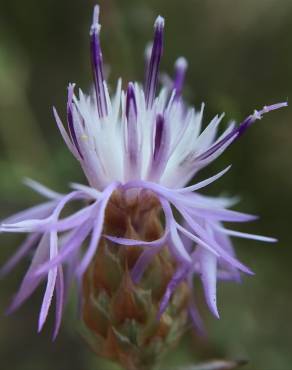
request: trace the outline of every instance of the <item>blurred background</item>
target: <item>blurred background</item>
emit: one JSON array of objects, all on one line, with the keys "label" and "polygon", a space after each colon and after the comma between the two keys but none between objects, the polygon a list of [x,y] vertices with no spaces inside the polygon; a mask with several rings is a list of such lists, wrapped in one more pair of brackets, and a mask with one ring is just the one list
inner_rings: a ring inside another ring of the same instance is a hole
[{"label": "blurred background", "polygon": [[[171,75],[174,61],[178,56],[184,55],[189,62],[185,96],[189,103],[199,106],[203,100],[206,104],[205,124],[215,113],[226,112],[226,122],[233,118],[238,121],[264,105],[286,100],[292,92],[292,1],[285,0],[100,0],[104,59],[109,67],[109,79],[113,86],[117,77],[123,76],[124,82],[143,79],[143,57],[145,44],[152,38],[154,20],[159,13],[166,18],[165,48],[162,69]],[[218,301],[222,319],[216,320],[204,309],[209,338],[202,342],[189,331],[179,348],[166,358],[163,368],[167,369],[176,364],[189,364],[209,358],[249,359],[246,370],[290,370],[292,362],[292,289],[292,236],[291,232],[292,180],[291,170],[292,144],[291,110],[287,108],[267,115],[260,121],[216,162],[202,174],[207,175],[233,162],[232,171],[208,190],[213,195],[223,192],[241,197],[240,210],[261,215],[261,219],[240,229],[279,238],[279,244],[269,245],[248,241],[234,241],[240,258],[256,272],[255,278],[246,277],[241,285],[225,283],[218,286]],[[81,170],[64,145],[53,120],[51,106],[56,105],[62,115],[65,111],[66,89],[68,82],[75,82],[85,91],[90,88],[91,80],[88,31],[94,2],[89,0],[27,0],[23,2],[0,0],[0,186],[1,218],[42,200],[20,182],[24,176],[31,177],[59,191],[65,191],[68,181],[84,181]],[[0,367],[12,370],[52,370],[110,370],[118,368],[107,362],[97,362],[74,328],[75,312],[69,306],[62,330],[55,344],[50,341],[52,326],[50,321],[41,335],[36,334],[37,318],[42,290],[38,291],[16,314],[6,317],[4,313],[10,298],[17,288],[28,261],[24,261],[8,278],[0,281]],[[1,239],[0,259],[2,264],[22,238],[12,235],[3,235]]]}]

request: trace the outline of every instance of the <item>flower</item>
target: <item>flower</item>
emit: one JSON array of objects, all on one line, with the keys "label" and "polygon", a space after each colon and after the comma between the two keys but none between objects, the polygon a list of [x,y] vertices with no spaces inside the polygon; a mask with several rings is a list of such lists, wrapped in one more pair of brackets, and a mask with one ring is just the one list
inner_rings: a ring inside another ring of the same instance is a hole
[{"label": "flower", "polygon": [[[237,259],[229,236],[273,242],[274,238],[242,233],[225,227],[224,222],[245,222],[255,220],[255,216],[230,210],[234,200],[221,197],[211,197],[200,194],[200,190],[222,177],[231,166],[207,179],[187,186],[200,170],[215,160],[255,122],[266,113],[287,106],[286,102],[268,106],[250,115],[238,125],[230,123],[221,135],[217,136],[217,129],[224,115],[217,116],[202,130],[204,103],[199,110],[186,106],[181,96],[187,65],[185,58],[179,58],[175,65],[175,78],[156,94],[159,77],[159,66],[163,51],[164,19],[159,16],[155,21],[153,45],[147,55],[147,69],[145,86],[130,81],[125,91],[120,78],[114,95],[110,96],[104,76],[100,40],[99,7],[95,6],[90,35],[91,58],[94,81],[94,92],[87,96],[80,90],[78,96],[74,93],[74,83],[68,86],[67,117],[67,131],[54,107],[54,116],[61,134],[70,151],[79,162],[88,180],[88,185],[71,184],[72,191],[67,194],[57,193],[32,180],[25,180],[26,184],[45,197],[48,201],[7,218],[1,225],[1,232],[28,233],[28,237],[2,269],[2,275],[10,272],[15,265],[35,247],[35,251],[30,266],[8,311],[13,312],[33,293],[43,280],[48,279],[39,316],[39,330],[43,329],[54,294],[56,298],[56,317],[54,338],[58,332],[69,287],[75,279],[79,287],[89,289],[91,272],[99,258],[105,258],[107,245],[135,253],[129,271],[120,277],[134,292],[154,258],[167,250],[167,261],[171,275],[166,282],[156,315],[159,322],[178,288],[183,282],[191,293],[194,275],[200,276],[209,308],[215,316],[219,317],[216,301],[216,290],[217,280],[230,280],[239,281],[241,273],[252,274],[251,270]],[[192,295],[188,300],[188,312],[198,327],[202,324]],[[63,209],[73,201],[83,202],[81,208],[68,216],[62,216]],[[114,219],[119,211],[122,215],[115,224]],[[125,217],[129,222],[120,232]],[[164,228],[160,221],[160,214],[164,215]],[[179,214],[180,218],[175,216],[174,210]]]}]

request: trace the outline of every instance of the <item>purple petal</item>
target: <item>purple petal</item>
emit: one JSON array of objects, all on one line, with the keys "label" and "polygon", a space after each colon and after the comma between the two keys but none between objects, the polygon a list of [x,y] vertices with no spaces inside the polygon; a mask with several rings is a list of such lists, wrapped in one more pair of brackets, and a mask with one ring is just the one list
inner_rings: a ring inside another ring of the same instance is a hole
[{"label": "purple petal", "polygon": [[100,199],[101,193],[101,192],[92,187],[77,183],[70,183],[71,188],[75,190],[81,191],[88,195],[90,197],[97,200]]},{"label": "purple petal", "polygon": [[[231,279],[237,282],[241,282],[241,278],[240,271],[239,271],[231,265],[224,260],[220,259],[218,268],[224,270],[218,270],[218,278],[221,279],[227,278],[227,275],[229,275]],[[235,258],[236,256],[233,246],[229,237],[225,234],[219,232],[215,229],[214,229],[213,233],[216,241],[229,255]]]},{"label": "purple petal", "polygon": [[35,244],[40,238],[40,234],[35,233],[27,237],[25,240],[18,249],[16,253],[14,254],[10,258],[0,270],[0,277],[2,277],[8,274],[20,261],[29,251]]},{"label": "purple petal", "polygon": [[64,304],[64,295],[65,297],[64,290],[64,282],[63,271],[61,266],[59,266],[58,269],[56,284],[56,304],[55,323],[53,335],[53,340],[55,340],[58,334],[60,327],[61,323]]},{"label": "purple petal", "polygon": [[200,189],[205,187],[214,182],[221,177],[227,172],[228,172],[231,167],[231,165],[230,165],[217,174],[213,176],[194,185],[187,187],[179,189],[175,189],[176,192],[183,193],[196,191]]},{"label": "purple petal", "polygon": [[132,246],[147,246],[158,247],[164,244],[166,240],[167,233],[165,233],[162,237],[156,240],[152,241],[147,241],[131,239],[119,237],[116,237],[108,235],[104,235],[105,238],[119,245]]},{"label": "purple petal", "polygon": [[80,260],[80,249],[75,249],[66,259],[66,264],[65,279],[64,286],[65,284],[64,291],[64,302],[68,301],[69,292],[75,276],[75,272]]},{"label": "purple petal", "polygon": [[26,177],[23,181],[24,184],[31,188],[38,193],[49,199],[51,199],[53,200],[61,198],[65,194],[61,194],[54,191],[34,180],[27,178]]},{"label": "purple petal", "polygon": [[236,211],[225,209],[223,208],[213,207],[207,204],[205,206],[201,203],[196,202],[186,196],[185,198],[173,198],[172,202],[177,209],[183,207],[188,210],[188,213],[195,216],[199,218],[206,218],[212,220],[222,221],[229,222],[247,222],[252,221],[258,218],[257,216],[243,213]]},{"label": "purple petal", "polygon": [[89,220],[74,230],[70,235],[64,244],[56,257],[49,261],[41,265],[34,273],[36,275],[42,275],[46,273],[51,269],[64,262],[71,258],[72,254],[76,253],[76,250],[82,246],[83,241],[87,238],[91,231],[93,226],[93,220]]},{"label": "purple petal", "polygon": [[54,224],[52,226],[55,230],[60,231],[65,231],[79,226],[85,222],[90,216],[93,210],[96,206],[96,202],[91,205],[81,209],[75,213],[69,216],[59,220]]},{"label": "purple petal", "polygon": [[188,267],[184,265],[180,266],[182,267],[179,267],[168,284],[166,290],[162,299],[160,303],[158,317],[159,319],[166,309],[170,299],[172,295],[177,287],[186,277],[188,273]]},{"label": "purple petal", "polygon": [[156,248],[146,249],[142,252],[134,266],[132,270],[131,271],[131,277],[134,283],[138,284],[144,273],[147,268],[153,259],[155,255],[159,252],[160,248],[160,246]]},{"label": "purple petal", "polygon": [[160,198],[161,205],[165,213],[166,227],[169,231],[169,234],[168,241],[171,251],[175,256],[177,260],[183,263],[189,263],[191,262],[191,258],[189,254],[186,250],[181,240],[177,231],[176,224],[171,208],[170,204],[164,199]]},{"label": "purple petal", "polygon": [[210,235],[207,230],[203,228],[188,215],[187,212],[183,211],[184,210],[179,210],[185,219],[188,223],[190,227],[200,239],[205,241],[213,247],[214,249],[219,255],[222,258],[232,265],[233,267],[237,268],[247,274],[253,275],[253,272],[247,267],[232,256],[221,247],[216,242]]},{"label": "purple petal", "polygon": [[42,232],[50,231],[56,227],[58,220],[59,215],[68,202],[79,199],[84,199],[84,193],[79,191],[75,191],[66,195],[60,199],[51,215],[44,219],[38,220],[40,219],[34,219],[21,221],[13,224],[2,224],[0,230],[6,232],[12,232],[16,233],[17,232],[21,233],[26,232],[37,232],[44,231]]},{"label": "purple petal", "polygon": [[189,231],[183,227],[181,225],[177,224],[177,228],[186,236],[194,242],[210,251],[210,252],[216,256],[219,256],[219,254],[213,247],[197,236],[193,234]]},{"label": "purple petal", "polygon": [[49,224],[50,220],[48,217],[47,219],[43,219],[39,220],[40,219],[32,220],[26,220],[11,224],[2,224],[0,228],[1,233],[2,232],[13,233],[19,233],[36,232],[41,231],[41,228],[43,228]]},{"label": "purple petal", "polygon": [[11,304],[6,312],[9,314],[16,310],[35,290],[37,288],[43,277],[37,277],[33,276],[33,273],[37,267],[43,263],[48,257],[49,235],[45,234],[40,241],[33,258],[30,266],[22,281],[21,285],[17,293],[14,297]]},{"label": "purple petal", "polygon": [[5,224],[10,224],[23,221],[25,220],[32,219],[40,218],[41,219],[47,217],[52,211],[56,206],[56,201],[50,201],[50,202],[39,204],[41,205],[34,206],[30,208],[13,215],[5,219],[2,223]]},{"label": "purple petal", "polygon": [[212,206],[208,203],[204,202],[198,202],[199,198],[195,199],[189,197],[189,195],[180,194],[174,190],[162,186],[158,184],[146,181],[138,180],[127,182],[122,188],[125,190],[133,188],[142,188],[150,190],[166,199],[172,203],[176,208],[184,207],[188,207],[191,213],[195,214],[199,217],[209,217],[221,220],[221,221],[240,222],[244,222],[251,221],[257,219],[257,216],[242,213],[235,211],[228,210]]},{"label": "purple petal", "polygon": [[[47,284],[41,308],[39,318],[38,329],[39,333],[41,331],[46,320],[51,303],[53,295],[55,288],[56,281],[58,269],[54,268],[49,271],[48,275]],[[54,231],[50,233],[50,259],[52,259],[57,256],[58,250],[58,241],[57,232]]]},{"label": "purple petal", "polygon": [[120,183],[112,183],[104,190],[102,195],[102,199],[99,204],[97,212],[95,216],[96,220],[96,224],[94,225],[91,240],[87,250],[79,266],[76,271],[78,276],[81,277],[84,273],[92,259],[98,247],[99,240],[101,235],[104,221],[105,210],[108,202],[114,190],[116,190]]},{"label": "purple petal", "polygon": [[263,236],[259,235],[241,232],[224,228],[225,227],[216,226],[216,230],[217,230],[222,233],[232,236],[242,238],[256,240],[264,242],[272,243],[277,242],[277,239],[270,237]]},{"label": "purple petal", "polygon": [[200,265],[201,274],[201,278],[204,289],[205,297],[208,305],[211,311],[215,316],[215,317],[219,318],[219,315],[217,307],[216,295],[217,273],[217,258],[214,254],[203,248],[199,248],[199,253],[198,253]]},{"label": "purple petal", "polygon": [[207,335],[205,327],[201,316],[197,306],[196,304],[194,292],[194,281],[193,276],[190,272],[187,279],[188,285],[192,294],[191,293],[190,299],[190,303],[188,308],[188,312],[194,326],[198,332],[201,336],[206,337]]}]

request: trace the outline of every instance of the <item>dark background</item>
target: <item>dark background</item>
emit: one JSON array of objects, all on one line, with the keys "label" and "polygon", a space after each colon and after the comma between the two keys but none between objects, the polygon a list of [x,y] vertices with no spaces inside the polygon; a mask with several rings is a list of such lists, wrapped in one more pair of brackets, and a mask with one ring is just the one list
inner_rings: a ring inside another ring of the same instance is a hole
[{"label": "dark background", "polygon": [[[225,111],[228,119],[235,118],[238,122],[255,109],[264,105],[285,100],[292,94],[292,2],[288,0],[100,0],[104,57],[110,68],[110,80],[112,84],[118,76],[123,76],[124,82],[143,79],[143,60],[144,46],[152,37],[154,20],[159,13],[166,18],[165,52],[162,64],[163,70],[172,73],[174,59],[182,54],[190,61],[185,96],[189,103],[199,106],[203,100],[206,104],[205,124],[216,113]],[[279,244],[269,245],[248,241],[234,241],[241,259],[257,272],[254,278],[245,278],[243,285],[219,284],[218,297],[221,320],[217,321],[206,310],[205,314],[209,336],[208,343],[198,343],[189,333],[180,347],[169,356],[168,364],[189,364],[199,359],[220,357],[250,359],[246,370],[290,370],[292,365],[292,352],[291,315],[292,311],[291,272],[292,243],[291,228],[292,183],[291,168],[292,142],[291,109],[268,114],[203,174],[210,175],[227,164],[233,163],[233,168],[225,178],[210,188],[210,193],[215,195],[223,191],[242,198],[240,210],[261,215],[261,219],[253,224],[245,225],[242,230],[279,237]],[[91,83],[88,31],[91,20],[93,2],[88,0],[40,0],[0,0],[0,166],[1,216],[5,216],[41,200],[20,183],[23,176],[31,177],[61,191],[65,191],[68,181],[84,181],[80,168],[65,148],[52,117],[51,106],[55,104],[63,115],[65,108],[67,82],[75,82],[86,91]],[[18,313],[6,318],[4,312],[11,296],[17,288],[26,266],[27,260],[7,278],[0,282],[0,360],[1,368],[13,370],[73,370],[116,369],[113,365],[104,362],[98,363],[83,343],[75,329],[74,309],[69,307],[59,337],[54,344],[50,339],[52,326],[50,321],[41,335],[36,334],[37,318],[41,295],[41,289]],[[5,234],[1,239],[1,262],[10,255],[21,238]]]}]

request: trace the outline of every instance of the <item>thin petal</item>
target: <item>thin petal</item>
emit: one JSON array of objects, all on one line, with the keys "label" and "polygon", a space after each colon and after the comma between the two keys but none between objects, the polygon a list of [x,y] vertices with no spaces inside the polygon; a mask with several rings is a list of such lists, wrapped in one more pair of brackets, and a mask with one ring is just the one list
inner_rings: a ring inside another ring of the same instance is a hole
[{"label": "thin petal", "polygon": [[138,284],[144,273],[147,268],[153,259],[155,255],[159,252],[160,248],[160,247],[157,248],[145,249],[141,254],[138,259],[133,268],[131,271],[131,277],[134,283]]},{"label": "thin petal", "polygon": [[58,334],[60,327],[61,323],[64,304],[64,282],[63,271],[61,266],[59,266],[58,269],[56,284],[56,304],[55,323],[53,335],[53,340],[55,340]]},{"label": "thin petal", "polygon": [[58,199],[63,196],[65,195],[63,194],[61,194],[52,190],[36,181],[28,178],[24,178],[23,183],[38,193],[49,199],[56,200],[54,199]]},{"label": "thin petal", "polygon": [[182,265],[182,266],[178,268],[168,284],[166,290],[160,303],[158,317],[160,318],[163,313],[166,309],[170,300],[172,295],[179,284],[185,279],[188,272],[188,268],[184,265]]},{"label": "thin petal", "polygon": [[67,133],[59,116],[55,107],[53,107],[53,112],[55,119],[56,122],[60,132],[67,146],[75,158],[79,161],[82,159],[76,148],[73,144]]},{"label": "thin petal", "polygon": [[37,242],[40,238],[40,234],[34,233],[26,238],[24,242],[21,244],[16,253],[12,255],[8,261],[4,264],[0,270],[0,277],[2,277],[8,274],[20,261],[29,251]]},{"label": "thin petal", "polygon": [[259,241],[271,243],[277,242],[277,239],[270,237],[263,236],[259,235],[241,232],[224,228],[224,227],[217,226],[216,229],[221,232],[228,235],[241,238],[257,240]]},{"label": "thin petal", "polygon": [[206,301],[212,313],[219,319],[219,315],[217,307],[216,289],[217,279],[217,257],[212,253],[203,248],[199,248],[199,258],[201,270],[201,278],[204,289]]},{"label": "thin petal", "polygon": [[[38,329],[39,333],[41,331],[46,320],[51,303],[55,287],[58,269],[54,268],[49,271],[48,275],[47,284],[41,308],[39,318]],[[55,258],[58,252],[58,244],[57,231],[56,233],[55,231],[50,233],[50,259]]]},{"label": "thin petal", "polygon": [[83,241],[87,238],[90,233],[92,229],[93,224],[92,220],[89,220],[83,224],[72,232],[64,244],[56,257],[47,262],[43,264],[35,271],[35,275],[42,275],[47,273],[51,269],[64,262],[74,253],[82,246]]},{"label": "thin petal", "polygon": [[11,304],[8,309],[6,313],[11,313],[17,309],[27,298],[29,298],[38,286],[41,281],[43,277],[39,276],[37,277],[33,276],[33,273],[37,267],[43,263],[48,257],[49,235],[45,233],[40,241],[33,258],[29,268],[23,279],[20,287],[17,293],[14,297]]},{"label": "thin petal", "polygon": [[101,235],[104,221],[105,210],[108,202],[113,192],[119,185],[119,183],[112,183],[104,190],[102,199],[100,202],[99,207],[96,214],[96,223],[94,226],[90,243],[86,252],[77,270],[77,274],[80,278],[83,275],[95,253],[98,247],[98,243]]},{"label": "thin petal", "polygon": [[183,193],[196,191],[200,189],[205,187],[214,182],[225,174],[231,167],[231,165],[230,165],[217,174],[213,176],[194,185],[187,187],[179,189],[175,189],[176,192]]}]

